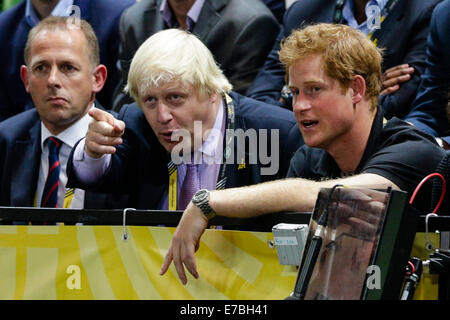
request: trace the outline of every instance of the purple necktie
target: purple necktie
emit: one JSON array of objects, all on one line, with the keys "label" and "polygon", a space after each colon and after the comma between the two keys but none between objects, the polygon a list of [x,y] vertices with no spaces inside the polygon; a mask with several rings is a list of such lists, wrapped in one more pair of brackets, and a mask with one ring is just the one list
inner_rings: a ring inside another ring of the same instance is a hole
[{"label": "purple necktie", "polygon": [[199,191],[199,181],[197,165],[193,164],[186,164],[187,170],[185,178],[182,187],[179,201],[178,210],[184,210],[187,206],[198,189]]}]

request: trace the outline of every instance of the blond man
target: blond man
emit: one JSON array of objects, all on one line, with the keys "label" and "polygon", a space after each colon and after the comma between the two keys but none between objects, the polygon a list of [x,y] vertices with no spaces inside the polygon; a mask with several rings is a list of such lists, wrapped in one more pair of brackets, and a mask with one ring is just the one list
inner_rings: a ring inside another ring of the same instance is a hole
[{"label": "blond man", "polygon": [[[122,107],[117,118],[106,112],[95,109],[89,113],[94,119],[84,140],[77,146],[69,165],[69,182],[71,186],[87,189],[93,188],[108,192],[119,192],[129,197],[124,206],[145,209],[184,210],[197,189],[217,189],[248,185],[280,178],[286,174],[291,156],[298,148],[302,141],[294,116],[291,112],[247,98],[231,90],[232,86],[215,61],[211,52],[195,35],[179,29],[168,29],[154,34],[145,41],[136,53],[131,64],[127,89],[137,102]],[[237,136],[240,131],[249,133],[249,143],[242,146]],[[271,160],[262,156],[270,150]],[[230,132],[238,134],[227,138]],[[265,138],[258,133],[268,133]]]}]

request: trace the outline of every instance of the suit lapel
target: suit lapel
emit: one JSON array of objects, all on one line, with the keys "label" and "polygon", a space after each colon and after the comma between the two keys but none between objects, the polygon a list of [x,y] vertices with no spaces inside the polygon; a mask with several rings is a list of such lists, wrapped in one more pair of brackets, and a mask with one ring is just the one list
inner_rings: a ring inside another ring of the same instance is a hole
[{"label": "suit lapel", "polygon": [[[170,162],[170,156],[158,141],[155,141],[157,137],[151,136],[152,139],[151,148],[157,150],[151,150],[148,154],[147,152],[145,163],[150,164],[143,168],[143,175],[149,177],[149,179],[144,179],[144,181],[148,181],[149,185],[147,188],[143,188],[147,195],[148,201],[148,205],[153,207],[157,207],[163,197],[165,192],[168,188],[169,182],[168,163]],[[162,155],[160,157],[150,156],[156,154]],[[147,191],[151,190],[151,192]]]},{"label": "suit lapel", "polygon": [[157,1],[152,1],[144,13],[144,20],[145,22],[143,32],[141,35],[141,39],[137,39],[139,43],[144,43],[148,36],[153,34],[161,30],[165,29],[165,24],[163,18],[161,14],[159,14],[159,9],[161,5],[161,0],[155,0]]},{"label": "suit lapel", "polygon": [[197,35],[204,42],[206,42],[208,34],[213,28],[221,17],[220,11],[228,4],[229,0],[216,0],[214,1],[205,1],[199,16],[198,21],[193,29],[193,33]]},{"label": "suit lapel", "polygon": [[91,18],[90,2],[89,0],[74,0],[73,6],[77,6],[80,8],[81,18],[84,20],[89,21]]},{"label": "suit lapel", "polygon": [[[251,178],[260,176],[259,175],[255,175],[253,171],[258,170],[258,164],[249,164],[248,162],[249,158],[247,149],[244,155],[238,155],[237,137],[234,137],[234,142],[233,146],[234,152],[234,156],[233,163],[228,163],[225,168],[225,175],[226,179],[225,188],[230,188],[239,186],[243,186],[260,182],[254,180],[258,178]],[[239,106],[237,101],[233,100],[234,107],[235,111],[235,130],[241,129],[245,132],[247,130],[244,119],[240,114]],[[220,178],[220,173],[224,167],[222,163],[221,169],[219,173],[219,180]],[[224,139],[224,148],[226,148],[226,142]],[[224,155],[227,153],[226,149],[224,149]],[[229,121],[227,116],[227,121]]]},{"label": "suit lapel", "polygon": [[399,1],[394,7],[385,20],[381,25],[381,28],[376,30],[372,35],[372,40],[377,38],[377,47],[388,48],[389,50],[389,46],[391,39],[391,32],[395,32],[395,30],[401,25],[399,25],[401,21],[404,17],[405,8],[404,7],[408,1]]},{"label": "suit lapel", "polygon": [[11,175],[11,206],[33,206],[33,202],[36,190],[41,156],[41,151],[40,142],[41,136],[40,125],[40,121],[38,121],[29,131],[29,137],[23,140],[17,140],[13,150],[13,155],[12,156],[15,160]]}]

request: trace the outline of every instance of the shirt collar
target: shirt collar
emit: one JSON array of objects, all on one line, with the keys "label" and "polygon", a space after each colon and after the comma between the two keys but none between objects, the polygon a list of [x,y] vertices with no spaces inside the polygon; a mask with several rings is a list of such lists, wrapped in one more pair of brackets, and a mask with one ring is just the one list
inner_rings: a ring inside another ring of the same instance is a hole
[{"label": "shirt collar", "polygon": [[[203,6],[205,0],[196,0],[190,9],[187,14],[187,26],[189,31],[193,30],[194,26],[197,22]],[[173,14],[170,8],[169,4],[167,0],[163,0],[160,7],[160,12],[164,20],[169,27],[174,27]]]},{"label": "shirt collar", "polygon": [[[346,0],[345,3],[342,14],[344,19],[346,20],[348,25],[356,29],[359,29],[367,34],[371,31],[367,27],[367,20],[360,24],[356,21],[353,10],[354,6],[354,0]],[[371,0],[366,3],[365,11],[367,16],[372,12],[367,8],[370,6],[375,5],[379,7],[381,12],[389,0]]]},{"label": "shirt collar", "polygon": [[205,0],[196,0],[190,9],[188,13],[188,17],[190,17],[194,23],[197,23],[199,16],[203,7],[204,3]]},{"label": "shirt collar", "polygon": [[[85,137],[86,133],[88,129],[91,118],[87,112],[85,115],[65,130],[55,137],[71,148],[82,138]],[[45,126],[41,121],[41,150],[44,150],[44,144],[49,136],[54,136]]]},{"label": "shirt collar", "polygon": [[344,176],[342,172],[334,158],[326,151],[322,149],[322,156],[318,152],[319,157],[317,163],[314,167],[314,169],[319,176],[336,178],[361,173],[364,168],[375,152],[376,148],[379,148],[380,144],[379,138],[382,133],[383,128],[385,123],[383,112],[379,106],[378,106],[373,122],[372,121],[369,137],[367,141],[366,147],[364,151],[360,161],[356,169],[351,173]]},{"label": "shirt collar", "polygon": [[384,114],[379,105],[378,107],[372,125],[370,133],[365,150],[362,157],[360,162],[355,172],[359,174],[367,162],[374,153],[375,148],[379,147],[378,139],[383,129],[385,123]]},{"label": "shirt collar", "polygon": [[223,142],[224,122],[223,124],[224,114],[224,103],[221,98],[216,118],[212,129],[206,140],[204,141],[200,150],[203,154],[215,158],[218,153],[219,146],[221,147]]},{"label": "shirt collar", "polygon": [[[71,14],[71,10],[67,10],[73,5],[73,0],[60,0],[57,4],[53,10],[50,15],[53,16],[63,16],[67,17]],[[26,0],[25,17],[28,22],[31,26],[33,26],[37,25],[40,21],[36,12],[32,5],[31,0]]]}]

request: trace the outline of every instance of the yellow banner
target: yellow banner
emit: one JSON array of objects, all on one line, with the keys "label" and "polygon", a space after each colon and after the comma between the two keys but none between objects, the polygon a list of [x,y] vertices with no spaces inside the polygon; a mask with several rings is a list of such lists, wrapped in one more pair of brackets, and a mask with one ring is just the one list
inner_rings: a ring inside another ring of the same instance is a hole
[{"label": "yellow banner", "polygon": [[0,299],[158,299],[247,300],[284,299],[290,294],[294,286],[297,272],[295,267],[280,265],[275,248],[271,244],[273,237],[271,233],[215,230],[206,230],[202,238],[199,251],[196,256],[200,279],[189,278],[185,287],[179,281],[173,264],[166,275],[160,276],[159,271],[173,235],[175,228],[155,227],[126,227],[127,239],[123,241],[123,226],[0,226]]}]

